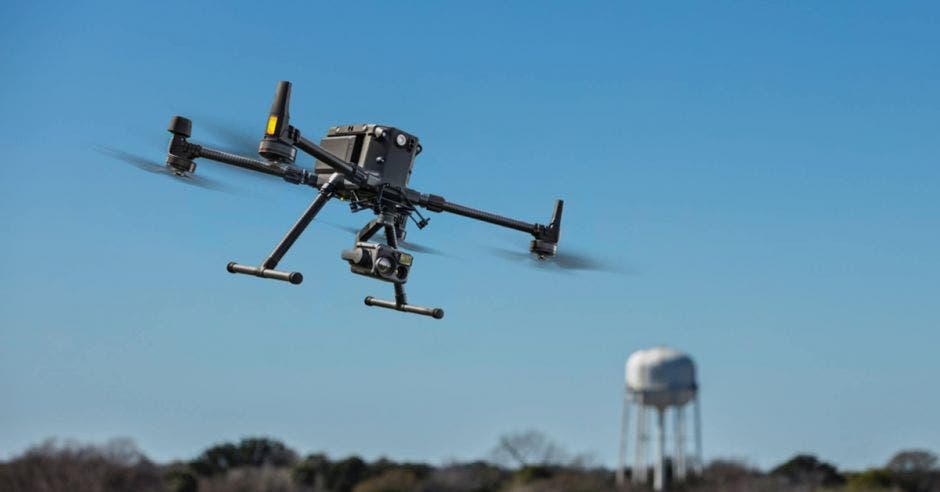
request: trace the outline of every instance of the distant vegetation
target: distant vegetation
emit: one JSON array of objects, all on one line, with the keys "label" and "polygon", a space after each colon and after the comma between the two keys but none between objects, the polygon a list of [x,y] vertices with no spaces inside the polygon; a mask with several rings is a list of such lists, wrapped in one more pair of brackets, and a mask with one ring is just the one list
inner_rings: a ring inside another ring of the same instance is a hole
[{"label": "distant vegetation", "polygon": [[[157,492],[603,492],[647,490],[634,487],[616,488],[613,470],[592,466],[584,456],[570,456],[542,434],[533,431],[503,436],[495,446],[490,460],[437,466],[421,463],[405,463],[382,459],[369,463],[356,456],[334,459],[320,453],[302,456],[279,441],[266,438],[246,438],[238,442],[216,444],[190,460],[158,465],[147,458],[129,439],[116,439],[99,446],[49,440],[6,462],[0,462],[0,490],[7,492]],[[766,473],[734,460],[716,460],[707,465],[702,475],[670,490],[711,492],[840,491],[871,491],[940,492],[940,472],[935,454],[924,450],[900,451],[883,467],[854,472],[844,471],[811,455],[798,455]]]}]

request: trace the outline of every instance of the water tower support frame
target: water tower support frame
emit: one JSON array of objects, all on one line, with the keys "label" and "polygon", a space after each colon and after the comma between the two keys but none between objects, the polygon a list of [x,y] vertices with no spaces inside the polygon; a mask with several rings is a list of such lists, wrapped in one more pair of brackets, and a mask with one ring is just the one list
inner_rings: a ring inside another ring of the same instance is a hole
[{"label": "water tower support frame", "polygon": [[696,449],[695,464],[696,471],[698,475],[702,474],[704,469],[702,449],[701,418],[699,396],[698,392],[696,392],[693,401],[694,408],[695,442]]},{"label": "water tower support frame", "polygon": [[684,480],[686,476],[686,456],[685,449],[686,443],[684,406],[679,406],[674,409],[673,414],[674,419],[673,424],[674,449],[673,466],[675,479],[680,482]]},{"label": "water tower support frame", "polygon": [[665,409],[659,406],[656,410],[656,459],[654,463],[654,474],[653,487],[655,491],[662,491],[664,484],[664,466],[665,444]]},{"label": "water tower support frame", "polygon": [[628,437],[630,409],[630,404],[631,398],[629,392],[625,392],[623,400],[619,454],[616,472],[616,484],[622,486],[625,482],[625,465]]},{"label": "water tower support frame", "polygon": [[646,412],[647,408],[642,394],[638,394],[634,400],[636,406],[637,416],[636,440],[634,458],[634,464],[632,470],[632,482],[638,484],[646,484],[648,476],[645,452],[647,448],[648,436],[647,424],[648,420]]}]

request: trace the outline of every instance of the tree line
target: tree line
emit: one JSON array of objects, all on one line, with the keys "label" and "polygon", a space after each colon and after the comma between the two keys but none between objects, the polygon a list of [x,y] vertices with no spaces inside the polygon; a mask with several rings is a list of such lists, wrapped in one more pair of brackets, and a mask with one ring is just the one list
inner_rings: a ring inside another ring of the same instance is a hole
[{"label": "tree line", "polygon": [[[646,491],[632,484],[620,489],[615,485],[613,470],[591,464],[589,456],[571,455],[541,433],[530,431],[502,436],[487,460],[439,465],[391,461],[384,458],[369,462],[357,456],[333,459],[319,452],[302,456],[279,440],[259,436],[213,445],[192,459],[162,464],[154,463],[128,439],[117,439],[98,445],[48,440],[0,464],[0,490],[12,492],[124,492],[458,492],[587,492]],[[801,454],[765,472],[735,460],[713,460],[700,473],[683,483],[670,484],[670,490],[695,492],[728,491],[861,491],[940,492],[940,470],[936,454],[926,450],[906,450],[898,453],[882,466],[858,471],[844,471],[814,456]]]}]

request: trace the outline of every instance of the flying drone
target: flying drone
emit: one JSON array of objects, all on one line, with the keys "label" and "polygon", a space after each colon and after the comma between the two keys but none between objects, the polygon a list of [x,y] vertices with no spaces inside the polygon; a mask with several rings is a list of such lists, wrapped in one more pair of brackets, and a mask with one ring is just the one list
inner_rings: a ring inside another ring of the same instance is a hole
[{"label": "flying drone", "polygon": [[[418,209],[437,213],[446,212],[531,234],[528,255],[543,260],[556,258],[564,201],[556,200],[549,224],[529,223],[450,202],[440,195],[421,192],[407,187],[415,159],[423,149],[417,137],[398,128],[376,124],[332,126],[318,145],[307,138],[290,121],[289,109],[292,85],[287,81],[279,81],[258,152],[262,159],[254,159],[191,142],[192,120],[181,116],[173,116],[167,129],[172,135],[167,152],[166,166],[150,164],[143,158],[117,151],[111,151],[112,155],[151,171],[168,173],[198,184],[195,159],[202,158],[281,178],[288,183],[310,186],[318,190],[316,197],[271,253],[257,266],[229,262],[227,272],[300,284],[304,277],[300,272],[277,270],[278,266],[284,256],[329,200],[336,198],[347,201],[353,212],[371,210],[375,217],[357,232],[353,248],[342,251],[341,258],[349,263],[351,272],[393,284],[395,301],[383,300],[369,296],[364,299],[366,305],[440,318],[444,316],[443,309],[409,305],[404,287],[415,258],[402,248],[409,219],[420,229],[426,227],[430,221]],[[305,169],[294,165],[298,150],[316,158],[314,169]],[[384,233],[384,242],[373,240],[380,231]]]}]

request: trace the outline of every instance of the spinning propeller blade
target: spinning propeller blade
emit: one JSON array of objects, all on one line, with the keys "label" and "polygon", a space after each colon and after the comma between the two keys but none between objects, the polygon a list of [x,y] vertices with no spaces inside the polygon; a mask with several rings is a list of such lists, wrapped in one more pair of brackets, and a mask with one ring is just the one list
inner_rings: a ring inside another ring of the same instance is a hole
[{"label": "spinning propeller blade", "polygon": [[495,255],[512,261],[519,262],[532,267],[549,270],[594,271],[622,274],[630,273],[627,269],[618,266],[584,253],[561,251],[553,256],[540,259],[534,254],[522,251],[509,250],[504,248],[490,247],[490,251]]},{"label": "spinning propeller blade", "polygon": [[257,135],[254,135],[250,132],[235,128],[227,124],[212,118],[201,118],[196,121],[201,126],[207,129],[219,139],[223,145],[222,150],[232,153],[254,157],[259,156],[258,151],[259,143],[262,137],[261,132]]},{"label": "spinning propeller blade", "polygon": [[445,253],[439,250],[419,244],[413,243],[409,241],[399,241],[399,245],[403,248],[414,252],[442,256],[450,256]]},{"label": "spinning propeller blade", "polygon": [[192,175],[180,175],[176,173],[170,168],[145,157],[114,148],[105,146],[96,146],[94,151],[132,165],[142,170],[150,173],[162,175],[184,183],[206,189],[217,191],[229,191],[224,185],[204,177]]},{"label": "spinning propeller blade", "polygon": [[[407,241],[399,241],[398,243],[401,248],[415,252],[420,253],[442,256],[450,256],[445,253],[437,249]],[[349,232],[357,235],[360,229],[349,226],[329,222],[321,221],[320,222],[337,229]]]}]

